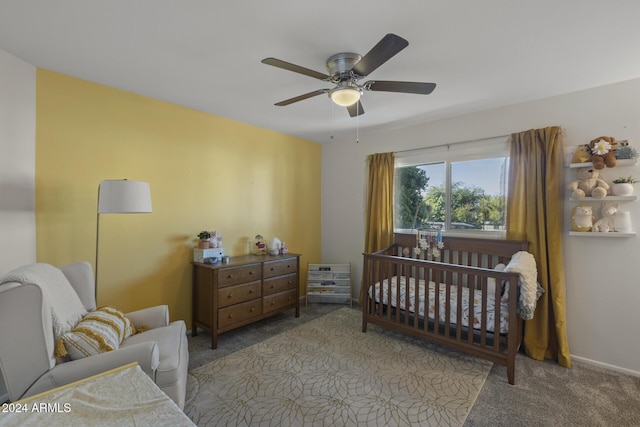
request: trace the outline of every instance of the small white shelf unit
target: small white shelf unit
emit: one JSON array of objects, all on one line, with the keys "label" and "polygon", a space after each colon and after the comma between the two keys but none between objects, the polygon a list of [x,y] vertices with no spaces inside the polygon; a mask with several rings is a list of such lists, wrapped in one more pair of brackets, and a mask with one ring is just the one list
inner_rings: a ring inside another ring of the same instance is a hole
[{"label": "small white shelf unit", "polygon": [[307,282],[306,305],[310,302],[325,303],[348,304],[352,307],[351,264],[308,264]]},{"label": "small white shelf unit", "polygon": [[[590,232],[569,231],[569,236],[599,237],[612,238],[635,237],[637,233],[633,231],[627,232]],[[568,198],[572,202],[579,203],[606,202],[618,201],[621,202],[631,202],[637,200],[637,195],[625,196],[616,196],[608,195],[600,200],[592,197],[586,197],[582,199],[575,199],[572,197]],[[636,164],[638,160],[638,157],[630,159],[618,159],[616,166],[632,166]],[[578,168],[593,167],[593,162],[586,162],[584,163],[573,163],[569,164],[569,168],[573,169]]]}]

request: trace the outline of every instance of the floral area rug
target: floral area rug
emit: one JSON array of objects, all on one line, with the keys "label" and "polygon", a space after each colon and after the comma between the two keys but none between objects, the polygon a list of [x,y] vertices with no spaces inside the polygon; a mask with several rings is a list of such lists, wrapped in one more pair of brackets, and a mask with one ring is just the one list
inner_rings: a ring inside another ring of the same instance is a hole
[{"label": "floral area rug", "polygon": [[493,364],[370,324],[365,334],[361,330],[361,312],[352,309],[343,308],[294,328],[277,336],[190,371],[188,386],[189,396],[184,412],[199,426],[455,426],[462,425],[473,405]]}]

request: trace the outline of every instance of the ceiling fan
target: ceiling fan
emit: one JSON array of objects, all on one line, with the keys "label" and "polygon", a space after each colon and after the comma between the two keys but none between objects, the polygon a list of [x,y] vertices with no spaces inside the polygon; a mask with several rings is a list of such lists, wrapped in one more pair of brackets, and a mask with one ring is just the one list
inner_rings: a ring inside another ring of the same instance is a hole
[{"label": "ceiling fan", "polygon": [[328,58],[326,64],[329,74],[319,72],[271,57],[263,59],[262,63],[309,76],[317,79],[335,84],[333,89],[320,89],[276,103],[275,106],[284,106],[322,94],[327,93],[334,103],[346,107],[351,117],[365,114],[360,99],[364,91],[380,91],[429,95],[436,87],[435,83],[371,80],[359,85],[358,81],[372,72],[398,53],[408,45],[408,41],[401,37],[394,34],[387,34],[364,56],[348,52],[338,53]]}]

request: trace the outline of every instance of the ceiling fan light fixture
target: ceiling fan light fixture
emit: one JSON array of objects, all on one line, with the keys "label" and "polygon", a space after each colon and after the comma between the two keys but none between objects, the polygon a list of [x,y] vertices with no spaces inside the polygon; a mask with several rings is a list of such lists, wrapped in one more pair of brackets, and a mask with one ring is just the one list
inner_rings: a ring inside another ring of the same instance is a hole
[{"label": "ceiling fan light fixture", "polygon": [[329,96],[334,103],[341,106],[346,107],[354,104],[359,101],[362,94],[361,90],[357,87],[351,86],[339,86],[329,91]]}]

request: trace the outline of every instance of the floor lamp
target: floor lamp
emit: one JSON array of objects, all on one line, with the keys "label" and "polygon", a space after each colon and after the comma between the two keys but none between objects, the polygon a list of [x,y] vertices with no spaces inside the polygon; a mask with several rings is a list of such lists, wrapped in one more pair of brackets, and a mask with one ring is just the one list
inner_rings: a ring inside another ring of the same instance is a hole
[{"label": "floor lamp", "polygon": [[99,184],[98,193],[97,216],[96,242],[95,279],[95,296],[97,304],[99,246],[100,218],[100,214],[123,214],[152,213],[152,208],[149,182],[125,180],[104,180]]}]

